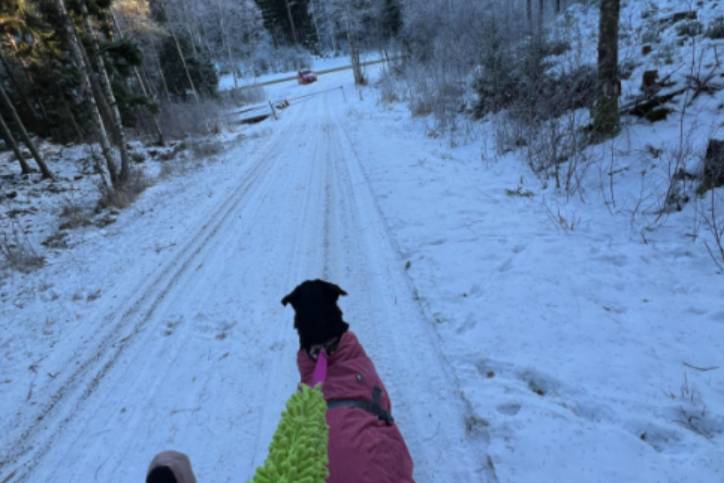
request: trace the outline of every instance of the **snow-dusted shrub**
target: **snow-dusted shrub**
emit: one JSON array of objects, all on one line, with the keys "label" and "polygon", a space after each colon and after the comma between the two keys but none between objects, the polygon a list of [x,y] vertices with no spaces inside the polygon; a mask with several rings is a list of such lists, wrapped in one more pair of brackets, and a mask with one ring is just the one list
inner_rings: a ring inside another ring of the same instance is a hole
[{"label": "snow-dusted shrub", "polygon": [[407,64],[402,76],[407,86],[407,99],[414,114],[419,115],[433,114],[439,128],[451,125],[451,113],[459,113],[466,102],[466,92],[470,82],[469,74],[479,62],[480,46],[485,44],[486,31],[484,27],[484,20],[489,12],[481,2],[449,2],[440,0],[405,5],[405,24],[400,38],[407,55]]},{"label": "snow-dusted shrub", "polygon": [[645,44],[655,44],[660,42],[661,38],[661,30],[659,24],[655,22],[648,22],[645,26],[641,35],[641,42]]},{"label": "snow-dusted shrub", "polygon": [[713,20],[709,25],[706,32],[706,36],[712,39],[724,39],[724,16],[720,16]]},{"label": "snow-dusted shrub", "polygon": [[708,231],[711,238],[711,243],[705,242],[707,250],[713,261],[719,270],[724,272],[724,197],[717,193],[717,190],[711,190],[709,194],[709,201],[704,211],[704,224]]},{"label": "snow-dusted shrub", "polygon": [[45,258],[37,253],[27,238],[21,234],[20,230],[15,224],[7,231],[4,230],[0,237],[0,254],[5,263],[5,265],[11,269],[24,273],[29,273],[44,266],[45,262]]},{"label": "snow-dusted shrub", "polygon": [[478,96],[478,101],[474,109],[474,115],[479,118],[483,117],[489,112],[496,112],[509,106],[519,94],[518,79],[514,72],[514,66],[513,53],[504,39],[495,19],[490,19],[486,26],[486,41],[482,47],[480,63],[477,69],[473,86]]},{"label": "snow-dusted shrub", "polygon": [[641,16],[644,21],[642,29],[641,40],[642,43],[654,44],[659,42],[661,37],[661,25],[658,18],[659,14],[659,7],[653,2],[649,2],[646,8],[642,11]]},{"label": "snow-dusted shrub", "polygon": [[196,159],[206,159],[221,153],[224,149],[223,145],[221,142],[213,140],[198,140],[190,142],[191,152]]},{"label": "snow-dusted shrub", "polygon": [[677,34],[682,37],[694,37],[703,33],[704,27],[702,23],[697,20],[692,20],[680,23],[676,28]]},{"label": "snow-dusted shrub", "polygon": [[580,127],[583,123],[581,118],[583,114],[573,111],[562,116],[542,121],[531,126],[527,133],[526,150],[526,159],[532,170],[541,178],[554,180],[557,189],[561,190],[569,195],[573,195],[580,189],[583,178],[592,164],[592,160],[587,151],[587,135]]},{"label": "snow-dusted shrub", "polygon": [[404,79],[407,86],[408,96],[407,100],[410,111],[415,116],[422,116],[433,115],[436,125],[434,131],[438,134],[445,132],[452,134],[458,127],[460,114],[465,110],[465,97],[466,83],[443,74],[425,70],[422,66],[414,65],[407,69],[404,75]]},{"label": "snow-dusted shrub", "polygon": [[249,87],[246,87],[233,91],[232,98],[237,104],[243,105],[263,102],[266,98],[265,90],[259,86],[253,86]]},{"label": "snow-dusted shrub", "polygon": [[656,51],[654,55],[654,59],[657,64],[662,65],[671,65],[674,63],[675,47],[671,43],[667,43],[660,46]]},{"label": "snow-dusted shrub", "polygon": [[300,47],[283,46],[275,47],[270,44],[265,44],[254,51],[249,61],[250,62],[253,75],[261,75],[266,73],[294,71],[311,66],[312,58],[308,51]]},{"label": "snow-dusted shrub", "polygon": [[528,141],[527,136],[528,131],[526,126],[516,120],[510,112],[504,111],[498,114],[495,114],[492,123],[495,127],[495,145],[498,153],[503,154],[525,147]]},{"label": "snow-dusted shrub", "polygon": [[90,214],[82,204],[70,200],[66,200],[63,204],[60,214],[61,223],[60,228],[63,229],[72,229],[82,227],[91,224]]},{"label": "snow-dusted shrub", "polygon": [[141,193],[151,185],[150,181],[141,170],[132,170],[128,179],[122,186],[112,187],[104,185],[99,186],[101,196],[99,203],[99,208],[112,208],[123,209],[131,205],[138,197]]},{"label": "snow-dusted shrub", "polygon": [[657,17],[660,10],[657,4],[650,0],[647,3],[646,8],[642,10],[641,14],[641,18],[645,20],[651,20]]},{"label": "snow-dusted shrub", "polygon": [[225,107],[220,101],[213,99],[207,99],[198,103],[192,102],[164,103],[160,109],[159,120],[166,139],[182,139],[188,136],[203,135],[220,132],[227,121],[224,115]]},{"label": "snow-dusted shrub", "polygon": [[397,80],[389,73],[385,73],[379,82],[378,86],[380,90],[381,94],[381,101],[388,103],[393,103],[401,101],[401,97]]},{"label": "snow-dusted shrub", "polygon": [[[671,415],[674,422],[700,436],[710,439],[724,432],[724,424],[721,419],[712,414],[706,404],[700,391],[688,380],[688,376],[684,373],[684,380],[681,386],[678,394],[670,393],[669,397],[676,403],[671,410]],[[711,370],[715,368],[700,368],[697,370]]]},{"label": "snow-dusted shrub", "polygon": [[508,108],[517,117],[523,117],[527,122],[559,116],[568,111],[591,106],[591,102],[595,97],[596,75],[595,66],[583,65],[569,71],[555,72],[551,70],[551,56],[559,54],[565,43],[549,43],[544,37],[532,37],[515,49],[507,49],[501,42],[493,41],[484,49],[481,64],[477,70],[474,85],[478,98],[474,113],[477,117],[483,117],[488,113]]}]

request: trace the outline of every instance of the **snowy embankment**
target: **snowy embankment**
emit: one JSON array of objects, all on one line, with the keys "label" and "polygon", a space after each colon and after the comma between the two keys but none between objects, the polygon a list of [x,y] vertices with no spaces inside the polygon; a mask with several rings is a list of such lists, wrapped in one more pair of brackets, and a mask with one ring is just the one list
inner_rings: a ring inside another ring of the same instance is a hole
[{"label": "snowy embankment", "polygon": [[[430,319],[435,322],[444,348],[490,442],[489,451],[500,481],[666,481],[719,482],[724,476],[724,281],[705,246],[716,243],[705,222],[712,202],[724,221],[724,189],[700,198],[693,194],[694,182],[681,190],[692,198],[679,212],[659,214],[682,143],[690,153],[679,167],[697,174],[709,138],[723,138],[724,90],[700,96],[681,113],[690,96],[678,100],[669,119],[655,124],[627,117],[623,133],[614,140],[588,149],[593,164],[581,181],[582,192],[570,199],[539,180],[523,165],[521,152],[498,155],[493,146],[497,127],[493,121],[473,127],[472,142],[454,149],[444,140],[421,140],[424,134],[439,135],[423,119],[410,129],[407,110],[395,107],[383,113],[372,103],[353,109],[350,133],[383,213]],[[692,68],[722,77],[724,70],[716,61],[717,45],[721,56],[722,41],[681,41],[674,26],[666,30],[650,57],[641,59],[642,9],[638,2],[627,2],[623,12],[623,57],[634,69],[623,87],[625,102],[638,93],[643,72],[656,67],[673,82],[682,84]],[[576,6],[571,15],[584,48],[583,58],[595,59],[596,9]],[[660,3],[654,23],[675,14],[685,1]],[[705,25],[721,14],[711,2],[698,16]]]}]

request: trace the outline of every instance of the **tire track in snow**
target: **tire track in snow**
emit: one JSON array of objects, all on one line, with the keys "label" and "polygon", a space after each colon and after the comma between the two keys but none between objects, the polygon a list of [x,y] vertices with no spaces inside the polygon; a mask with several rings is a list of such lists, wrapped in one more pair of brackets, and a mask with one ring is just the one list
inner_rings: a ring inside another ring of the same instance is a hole
[{"label": "tire track in snow", "polygon": [[[364,275],[349,300],[357,310],[351,322],[353,328],[362,326],[368,335],[365,343],[379,366],[398,411],[393,411],[408,441],[415,463],[417,481],[478,481],[497,482],[495,470],[487,451],[488,436],[486,428],[481,427],[451,363],[441,349],[440,337],[422,305],[416,288],[402,268],[403,258],[380,208],[371,190],[370,183],[343,123],[334,118],[335,131],[330,134],[329,145],[334,147],[329,157],[337,172],[336,221],[343,227],[336,241],[339,249],[351,252],[344,263],[333,270],[336,276],[344,268],[347,276],[353,278],[361,271]],[[367,320],[353,320],[361,314],[374,315]]]},{"label": "tire track in snow", "polygon": [[[0,462],[0,471],[10,466],[14,466],[1,480],[25,481],[31,470],[46,453],[53,442],[69,422],[79,413],[81,405],[92,395],[104,377],[120,358],[137,335],[142,332],[160,304],[174,287],[176,282],[198,259],[211,240],[219,233],[228,215],[236,209],[260,179],[268,173],[276,154],[284,149],[280,141],[295,128],[291,120],[258,149],[253,156],[252,167],[243,175],[238,187],[218,206],[205,224],[195,233],[191,239],[151,280],[134,291],[132,303],[117,311],[122,314],[114,320],[112,330],[97,344],[90,357],[80,362],[76,360],[76,366],[60,387],[50,397],[32,419],[30,426],[23,429],[18,437],[10,441],[4,452],[4,457]],[[31,453],[30,459],[23,462],[22,458]]]}]

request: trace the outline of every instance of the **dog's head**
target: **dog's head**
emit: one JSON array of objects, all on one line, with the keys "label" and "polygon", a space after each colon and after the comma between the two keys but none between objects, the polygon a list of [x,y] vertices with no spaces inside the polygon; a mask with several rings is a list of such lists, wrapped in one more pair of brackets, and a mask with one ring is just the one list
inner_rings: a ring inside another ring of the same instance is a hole
[{"label": "dog's head", "polygon": [[313,280],[303,282],[281,300],[283,305],[291,304],[295,311],[294,326],[298,333],[300,340],[300,347],[308,352],[313,345],[322,345],[342,335],[350,327],[342,320],[342,312],[337,305],[338,298],[347,294],[343,289],[332,283],[321,280]]}]

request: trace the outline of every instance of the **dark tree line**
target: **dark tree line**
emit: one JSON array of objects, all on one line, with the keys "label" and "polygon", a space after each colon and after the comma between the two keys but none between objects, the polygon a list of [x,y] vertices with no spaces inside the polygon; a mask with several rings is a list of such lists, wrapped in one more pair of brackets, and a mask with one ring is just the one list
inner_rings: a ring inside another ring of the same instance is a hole
[{"label": "dark tree line", "polygon": [[272,37],[276,43],[304,46],[308,48],[314,48],[318,39],[314,23],[309,13],[309,0],[255,0],[262,12],[265,28],[272,33]]},{"label": "dark tree line", "polygon": [[158,143],[164,141],[157,117],[160,103],[181,101],[215,95],[217,79],[210,57],[180,25],[168,23],[164,13],[170,2],[156,2],[153,14],[143,0],[125,0],[113,3],[109,0],[13,0],[0,3],[0,120],[0,132],[6,144],[14,153],[24,174],[30,171],[19,142],[25,144],[44,176],[53,176],[32,142],[31,133],[61,143],[90,141],[99,143],[105,161],[102,177],[109,186],[118,187],[128,180],[130,170],[126,136],[127,129],[132,128],[156,137]]}]

